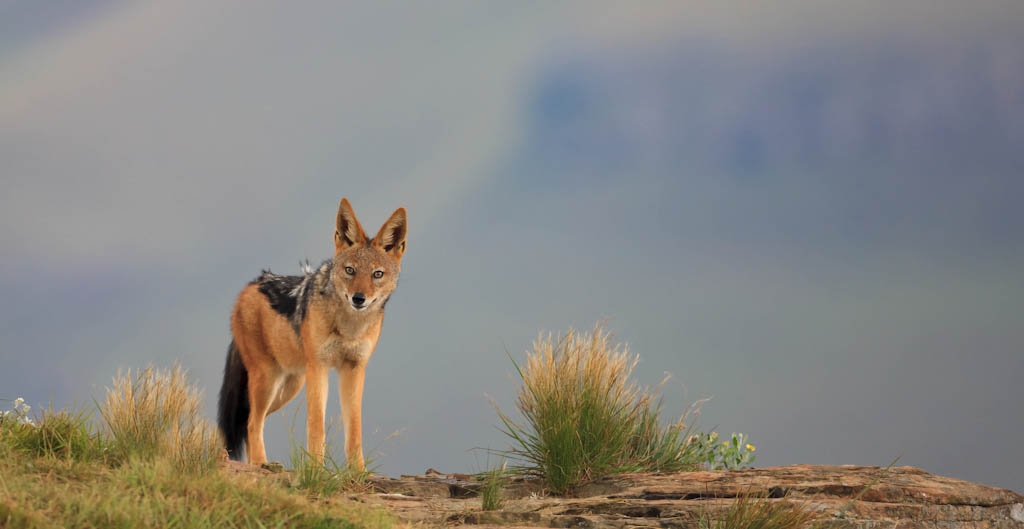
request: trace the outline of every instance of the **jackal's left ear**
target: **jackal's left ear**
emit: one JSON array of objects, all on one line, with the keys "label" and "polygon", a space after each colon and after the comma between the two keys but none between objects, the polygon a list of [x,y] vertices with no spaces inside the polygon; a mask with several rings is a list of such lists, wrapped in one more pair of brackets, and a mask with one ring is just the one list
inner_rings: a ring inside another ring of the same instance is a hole
[{"label": "jackal's left ear", "polygon": [[397,259],[401,259],[406,247],[407,219],[405,208],[399,207],[383,225],[373,240],[374,244]]},{"label": "jackal's left ear", "polygon": [[356,218],[355,214],[347,198],[342,198],[339,207],[336,220],[335,243],[337,253],[356,244],[363,244],[367,239],[366,235],[362,227]]}]

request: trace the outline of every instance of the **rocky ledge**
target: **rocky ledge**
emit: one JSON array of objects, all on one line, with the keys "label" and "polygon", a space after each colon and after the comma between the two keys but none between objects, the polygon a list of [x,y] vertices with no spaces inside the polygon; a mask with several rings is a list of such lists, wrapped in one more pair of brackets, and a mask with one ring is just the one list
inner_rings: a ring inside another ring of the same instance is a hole
[{"label": "rocky ledge", "polygon": [[814,511],[819,527],[834,529],[860,528],[943,529],[966,527],[977,529],[1024,529],[1024,496],[1012,491],[934,475],[912,467],[898,467],[887,470],[876,467],[799,465],[734,471],[711,471],[673,474],[626,474],[599,479],[578,489],[571,498],[546,495],[537,480],[518,478],[506,483],[504,504],[499,510],[483,511],[478,493],[481,484],[471,476],[430,471],[423,475],[371,479],[376,492],[353,495],[356,501],[385,506],[402,521],[423,526],[510,527],[564,527],[625,528],[636,527],[697,528],[701,519],[714,519],[743,495],[760,495],[772,502],[788,502]]}]

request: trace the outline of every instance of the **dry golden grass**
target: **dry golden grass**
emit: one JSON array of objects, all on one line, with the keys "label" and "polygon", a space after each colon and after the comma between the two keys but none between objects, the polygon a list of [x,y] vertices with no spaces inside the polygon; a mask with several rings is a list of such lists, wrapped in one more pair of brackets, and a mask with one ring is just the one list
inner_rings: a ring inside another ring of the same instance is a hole
[{"label": "dry golden grass", "polygon": [[112,388],[107,388],[106,399],[99,409],[112,436],[112,447],[119,458],[135,457],[152,458],[159,454],[167,454],[179,470],[187,472],[205,472],[215,467],[220,448],[220,442],[215,427],[199,415],[203,393],[187,381],[187,373],[177,365],[169,370],[160,370],[150,366],[133,374],[131,369],[114,377]]}]

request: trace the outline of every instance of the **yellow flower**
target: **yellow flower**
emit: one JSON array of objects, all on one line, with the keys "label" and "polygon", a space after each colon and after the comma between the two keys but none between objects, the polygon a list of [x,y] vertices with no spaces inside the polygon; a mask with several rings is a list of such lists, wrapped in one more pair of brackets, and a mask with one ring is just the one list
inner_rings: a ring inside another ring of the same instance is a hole
[{"label": "yellow flower", "polygon": [[751,452],[755,451],[756,449],[757,448],[753,445],[748,443],[747,445],[746,443],[746,449]]}]

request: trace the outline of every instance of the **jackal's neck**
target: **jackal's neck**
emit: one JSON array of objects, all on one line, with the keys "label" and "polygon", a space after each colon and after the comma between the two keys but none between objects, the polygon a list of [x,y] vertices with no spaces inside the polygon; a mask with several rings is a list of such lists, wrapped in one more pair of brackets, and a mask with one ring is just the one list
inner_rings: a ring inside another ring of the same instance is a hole
[{"label": "jackal's neck", "polygon": [[335,309],[333,315],[333,322],[334,332],[345,338],[356,339],[361,337],[368,333],[373,327],[381,323],[383,316],[383,309],[380,307],[373,307],[357,312],[347,310],[340,305],[335,305]]}]

